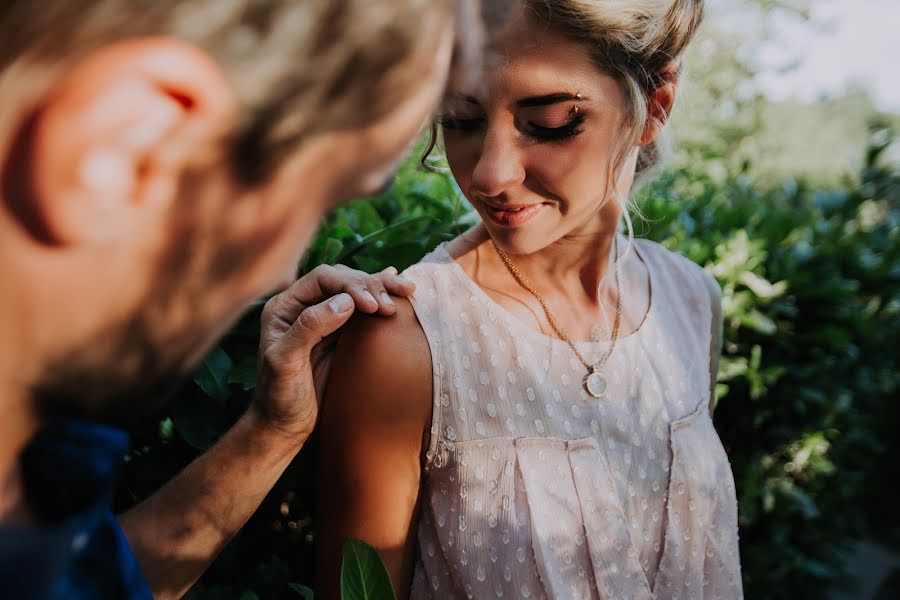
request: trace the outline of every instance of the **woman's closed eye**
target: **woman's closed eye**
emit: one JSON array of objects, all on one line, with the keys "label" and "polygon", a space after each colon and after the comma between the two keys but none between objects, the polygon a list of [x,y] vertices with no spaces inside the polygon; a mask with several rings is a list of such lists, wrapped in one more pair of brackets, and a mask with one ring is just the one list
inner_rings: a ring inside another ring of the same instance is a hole
[{"label": "woman's closed eye", "polygon": [[[583,130],[580,126],[584,124],[585,116],[584,112],[573,112],[568,120],[561,125],[553,126],[542,124],[536,119],[517,122],[516,126],[519,131],[528,137],[539,142],[548,142],[564,140],[580,134]],[[451,114],[439,117],[439,122],[443,128],[461,134],[471,134],[481,131],[486,123],[486,117],[465,117]]]},{"label": "woman's closed eye", "polygon": [[440,117],[438,119],[441,126],[446,129],[464,132],[473,132],[478,130],[484,125],[485,117],[463,117],[456,115],[449,114]]},{"label": "woman's closed eye", "polygon": [[549,126],[543,125],[530,121],[526,122],[520,126],[520,130],[527,135],[539,141],[557,141],[567,139],[580,134],[583,130],[582,126],[585,120],[585,114],[581,112],[575,112],[568,121],[561,125],[557,126]]}]

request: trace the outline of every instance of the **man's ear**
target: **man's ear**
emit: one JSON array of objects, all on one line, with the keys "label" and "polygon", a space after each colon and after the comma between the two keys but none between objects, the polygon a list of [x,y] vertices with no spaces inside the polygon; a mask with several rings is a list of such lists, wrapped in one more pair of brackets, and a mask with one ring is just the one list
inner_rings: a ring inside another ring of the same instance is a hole
[{"label": "man's ear", "polygon": [[233,115],[233,92],[216,64],[201,50],[182,42],[163,37],[115,43],[93,53],[62,78],[38,109],[29,128],[27,171],[14,176],[29,178],[27,192],[28,212],[50,242],[58,244],[83,244],[102,243],[131,236],[154,215],[160,215],[174,198],[180,174],[195,157],[213,151]]},{"label": "man's ear", "polygon": [[679,67],[674,63],[670,63],[660,73],[662,82],[651,94],[648,100],[647,122],[639,142],[639,146],[645,146],[655,141],[666,124],[673,108],[679,83]]}]

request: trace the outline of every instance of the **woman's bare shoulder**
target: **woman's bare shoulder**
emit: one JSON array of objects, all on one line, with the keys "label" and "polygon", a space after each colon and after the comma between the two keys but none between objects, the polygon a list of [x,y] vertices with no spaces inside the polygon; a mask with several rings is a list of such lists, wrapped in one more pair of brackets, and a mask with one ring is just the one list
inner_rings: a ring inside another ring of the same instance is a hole
[{"label": "woman's bare shoulder", "polygon": [[397,313],[391,317],[362,315],[355,315],[342,332],[333,359],[329,381],[326,404],[334,402],[352,405],[352,411],[360,416],[395,417],[421,415],[425,411],[430,415],[432,382],[432,367],[431,354],[426,336],[409,301],[405,299],[397,299]]}]

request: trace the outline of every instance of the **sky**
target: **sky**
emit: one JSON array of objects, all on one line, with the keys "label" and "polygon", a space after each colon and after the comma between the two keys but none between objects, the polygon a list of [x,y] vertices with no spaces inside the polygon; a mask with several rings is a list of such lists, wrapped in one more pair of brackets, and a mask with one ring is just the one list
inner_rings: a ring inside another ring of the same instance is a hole
[{"label": "sky", "polygon": [[[836,95],[854,85],[868,90],[879,109],[900,113],[900,0],[808,0],[811,16],[809,22],[787,14],[779,14],[769,21],[769,37],[755,54],[760,71],[757,81],[765,93],[774,99],[796,98],[802,100],[814,100],[820,97]],[[715,17],[737,28],[745,25],[747,14],[729,7],[730,2],[712,0]]]}]

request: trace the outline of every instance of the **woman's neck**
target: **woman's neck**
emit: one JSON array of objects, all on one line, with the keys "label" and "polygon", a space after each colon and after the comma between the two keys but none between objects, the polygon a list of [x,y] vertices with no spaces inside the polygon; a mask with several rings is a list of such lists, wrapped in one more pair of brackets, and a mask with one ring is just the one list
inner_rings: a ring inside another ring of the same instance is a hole
[{"label": "woman's neck", "polygon": [[538,289],[561,288],[569,297],[578,298],[583,296],[584,300],[593,305],[601,302],[600,290],[603,283],[603,292],[610,288],[610,272],[613,267],[615,230],[568,236],[537,252],[526,255],[521,255],[514,258],[517,266],[533,283]]},{"label": "woman's neck", "polygon": [[[579,304],[595,306],[608,303],[614,296],[614,284],[611,271],[614,267],[613,259],[615,255],[614,241],[617,233],[618,211],[614,214],[604,215],[598,214],[595,221],[566,235],[549,245],[534,253],[510,255],[510,260],[537,290],[557,290]],[[505,272],[507,267],[495,249],[485,228],[481,226],[473,232],[472,241],[479,244],[479,264],[490,271]],[[624,249],[620,243],[618,250],[620,258]]]}]

